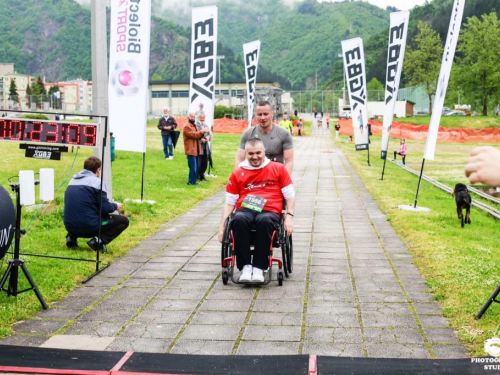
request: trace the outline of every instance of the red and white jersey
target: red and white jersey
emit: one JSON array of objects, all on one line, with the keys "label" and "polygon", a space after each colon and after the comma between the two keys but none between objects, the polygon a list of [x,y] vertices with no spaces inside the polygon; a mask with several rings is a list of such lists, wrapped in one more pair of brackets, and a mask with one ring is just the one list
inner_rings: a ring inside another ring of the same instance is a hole
[{"label": "red and white jersey", "polygon": [[271,162],[263,168],[250,170],[240,167],[233,171],[226,187],[226,193],[230,194],[233,196],[238,196],[236,203],[236,208],[240,209],[243,201],[248,194],[259,196],[268,201],[262,210],[281,213],[283,206],[283,194],[282,189],[286,188],[293,185],[292,181],[284,165],[277,162]]}]

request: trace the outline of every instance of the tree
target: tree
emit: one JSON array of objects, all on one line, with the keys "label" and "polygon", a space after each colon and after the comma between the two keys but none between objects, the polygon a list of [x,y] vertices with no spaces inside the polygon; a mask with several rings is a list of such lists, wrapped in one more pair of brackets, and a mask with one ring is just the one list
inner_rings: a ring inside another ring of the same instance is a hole
[{"label": "tree", "polygon": [[9,99],[13,101],[18,102],[19,95],[17,91],[17,86],[14,79],[11,79],[9,91]]},{"label": "tree", "polygon": [[31,105],[32,93],[31,84],[30,86],[29,82],[26,88],[26,94],[27,104],[29,108]]},{"label": "tree", "polygon": [[432,97],[436,92],[443,52],[444,49],[440,37],[430,26],[420,20],[418,26],[419,31],[415,38],[415,48],[408,47],[406,52],[404,70],[408,84],[414,86],[418,86],[423,85],[429,99],[429,105],[431,115],[432,113]]},{"label": "tree", "polygon": [[463,89],[467,94],[466,98],[473,102],[477,101],[481,103],[483,116],[487,116],[488,106],[491,98],[499,94],[500,76],[500,66],[497,64],[500,59],[500,51],[496,48],[484,48],[487,46],[496,46],[500,45],[500,22],[495,12],[482,15],[482,21],[475,16],[468,19],[460,36],[458,48],[457,49],[460,55],[457,59],[457,63],[454,72],[454,82]]},{"label": "tree", "polygon": [[[55,85],[50,87],[48,91],[48,94],[51,100],[53,110],[54,109],[61,109],[61,102],[60,89],[58,85],[57,84]],[[59,93],[59,95],[56,95],[56,93]]]}]

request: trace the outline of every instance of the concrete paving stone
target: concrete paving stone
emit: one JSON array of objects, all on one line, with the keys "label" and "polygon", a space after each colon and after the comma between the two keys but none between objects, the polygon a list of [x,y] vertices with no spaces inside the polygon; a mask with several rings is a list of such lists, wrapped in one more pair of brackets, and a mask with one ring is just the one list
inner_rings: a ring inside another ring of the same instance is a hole
[{"label": "concrete paving stone", "polygon": [[132,276],[135,278],[140,278],[144,280],[142,281],[146,284],[148,279],[157,279],[162,278],[166,280],[175,276],[178,271],[174,269],[169,269],[171,270],[137,270]]},{"label": "concrete paving stone", "polygon": [[82,309],[83,309],[89,306],[98,300],[101,297],[74,297],[70,295],[70,296],[62,300],[54,302],[53,305],[59,308]]},{"label": "concrete paving stone", "polygon": [[[349,263],[346,256],[344,259],[340,259],[322,258],[312,257],[311,260],[311,265],[314,266],[322,266],[343,267],[349,267]],[[294,258],[294,263],[295,261],[295,256]]]},{"label": "concrete paving stone", "polygon": [[268,313],[252,312],[248,325],[264,325],[269,326],[273,325],[280,326],[301,326],[302,322],[302,313],[276,313],[278,312]]},{"label": "concrete paving stone", "polygon": [[423,328],[425,329],[433,327],[449,327],[449,325],[447,321],[443,316],[431,315],[418,315],[419,318]]},{"label": "concrete paving stone", "polygon": [[133,299],[145,301],[149,300],[153,296],[159,291],[159,287],[127,287],[123,286],[112,292],[109,298],[120,299]]},{"label": "concrete paving stone", "polygon": [[155,310],[147,308],[139,314],[133,321],[138,323],[157,324],[185,324],[192,314],[192,311],[188,310],[182,311],[169,311]]},{"label": "concrete paving stone", "polygon": [[[15,335],[7,336],[0,340],[0,345],[22,346],[29,347],[38,347],[42,344],[49,339],[49,336],[35,336],[17,335],[13,334]],[[0,352],[2,351],[0,346]]]},{"label": "concrete paving stone", "polygon": [[351,303],[333,302],[317,302],[313,300],[309,300],[307,307],[307,312],[310,314],[326,314],[330,313],[335,314],[358,314],[358,310],[355,304]]},{"label": "concrete paving stone", "polygon": [[368,343],[367,346],[368,357],[385,358],[418,358],[423,359],[430,358],[430,354],[428,350],[424,345],[412,344],[413,345],[405,344],[372,344]]},{"label": "concrete paving stone", "polygon": [[140,249],[136,247],[134,247],[127,252],[127,256],[134,256],[147,257],[151,257],[158,253],[158,251],[156,250],[152,250]]},{"label": "concrete paving stone", "polygon": [[198,264],[217,265],[220,269],[221,265],[221,257],[222,256],[219,255],[210,257],[206,256],[196,256],[190,260],[188,264]]},{"label": "concrete paving stone", "polygon": [[134,263],[123,263],[119,264],[115,263],[112,263],[109,268],[106,269],[100,274],[106,277],[124,277],[129,275],[136,271],[140,266],[140,264]]},{"label": "concrete paving stone", "polygon": [[172,241],[173,240],[176,238],[175,234],[174,234],[170,231],[168,231],[164,229],[161,230],[151,236],[150,238],[156,240]]},{"label": "concrete paving stone", "polygon": [[326,252],[317,252],[312,254],[312,257],[313,261],[323,259],[330,259],[343,260],[347,260],[347,253],[345,252],[338,253]]},{"label": "concrete paving stone", "polygon": [[344,274],[346,275],[350,275],[350,270],[349,265],[347,261],[345,261],[345,264],[341,266],[321,265],[311,265],[310,269],[310,273],[313,274],[336,274],[340,275]]},{"label": "concrete paving stone", "polygon": [[34,317],[45,319],[62,319],[66,320],[75,318],[81,313],[81,309],[58,308],[51,308],[38,312]]},{"label": "concrete paving stone", "polygon": [[461,345],[432,345],[432,349],[437,358],[449,359],[450,358],[465,358],[469,356],[467,350]]},{"label": "concrete paving stone", "polygon": [[202,299],[207,292],[207,290],[203,289],[193,289],[171,288],[165,288],[156,295],[157,299],[181,300],[188,299]]},{"label": "concrete paving stone", "polygon": [[399,285],[398,281],[393,273],[386,273],[384,274],[367,271],[366,273],[359,272],[354,275],[357,286],[366,283],[374,283],[378,285],[385,284],[397,284]]},{"label": "concrete paving stone", "polygon": [[250,325],[246,325],[242,340],[263,341],[284,341],[289,342],[294,341],[298,342],[301,338],[301,326],[272,326]]},{"label": "concrete paving stone", "polygon": [[353,291],[353,287],[351,283],[343,282],[334,283],[330,282],[326,282],[321,280],[316,280],[318,281],[310,281],[309,284],[309,290],[317,290],[330,291],[333,293],[340,293],[344,292],[349,293]]},{"label": "concrete paving stone", "polygon": [[172,257],[186,257],[190,258],[197,254],[199,250],[200,249],[187,248],[184,250],[176,250],[167,248],[162,254],[162,256],[166,256],[169,255]]},{"label": "concrete paving stone", "polygon": [[111,288],[109,287],[93,287],[81,286],[76,288],[72,291],[71,296],[78,297],[99,297],[105,294],[111,290]]},{"label": "concrete paving stone", "polygon": [[303,310],[303,302],[301,298],[297,300],[288,300],[284,301],[270,300],[256,300],[253,309],[254,312],[292,312],[301,313]]},{"label": "concrete paving stone", "polygon": [[122,263],[141,263],[143,264],[147,262],[152,258],[150,257],[138,256],[129,255],[131,256],[123,256],[116,260]]},{"label": "concrete paving stone", "polygon": [[147,338],[152,339],[171,339],[175,338],[183,326],[183,324],[171,324],[163,323],[151,324],[135,322],[130,325],[122,332],[121,337]]},{"label": "concrete paving stone", "polygon": [[205,279],[189,280],[177,278],[175,278],[169,283],[169,288],[193,289],[206,289],[210,288],[214,281],[214,280]]},{"label": "concrete paving stone", "polygon": [[362,321],[364,327],[373,327],[377,328],[386,327],[397,327],[412,328],[417,329],[417,326],[414,315],[404,314],[389,314],[374,312],[362,312]]},{"label": "concrete paving stone", "polygon": [[66,325],[69,322],[66,320],[48,320],[32,319],[30,320],[20,321],[13,326],[13,332],[18,333],[46,335],[52,334],[56,332]]},{"label": "concrete paving stone", "polygon": [[183,333],[180,338],[183,340],[205,340],[226,341],[230,341],[232,342],[236,340],[240,332],[241,328],[238,326],[208,325],[190,324]]},{"label": "concrete paving stone", "polygon": [[306,314],[306,326],[311,327],[322,327],[326,328],[329,327],[360,328],[359,318],[356,310],[356,313],[351,315],[343,314],[323,313],[325,314]]},{"label": "concrete paving stone", "polygon": [[189,324],[196,324],[219,325],[235,325],[242,326],[247,316],[247,312],[236,312],[232,311],[230,312],[198,311]]},{"label": "concrete paving stone", "polygon": [[182,264],[161,262],[161,263],[148,262],[139,268],[139,272],[148,271],[164,271],[179,270],[182,266]]},{"label": "concrete paving stone", "polygon": [[403,283],[404,287],[407,292],[431,292],[431,288],[426,284],[422,283]]},{"label": "concrete paving stone", "polygon": [[350,258],[351,258],[351,262],[354,263],[359,260],[386,260],[386,258],[385,254],[381,253],[367,253],[349,252]]},{"label": "concrete paving stone", "polygon": [[411,314],[412,312],[409,307],[410,305],[407,303],[361,303],[360,306],[362,312],[375,312],[385,314]]},{"label": "concrete paving stone", "polygon": [[345,245],[346,244],[336,247],[312,246],[312,251],[310,251],[314,254],[321,253],[328,253],[347,254],[347,249]]},{"label": "concrete paving stone", "polygon": [[99,304],[99,309],[112,309],[110,310],[119,309],[133,309],[138,310],[148,303],[145,301],[131,299],[127,300],[128,299],[115,299],[107,298]]},{"label": "concrete paving stone", "polygon": [[342,343],[359,344],[363,343],[363,337],[362,332],[360,328],[325,328],[313,327],[311,328],[306,328],[305,340],[311,342],[327,342],[337,344]]},{"label": "concrete paving stone", "polygon": [[420,275],[420,272],[416,267],[412,266],[399,266],[398,264],[394,264],[394,268],[395,268],[398,274],[403,274]]},{"label": "concrete paving stone", "polygon": [[208,340],[204,341],[200,340],[178,340],[175,344],[173,348],[168,352],[171,354],[179,354],[202,355],[209,355],[216,356],[227,355],[231,355],[234,344],[234,342],[230,341],[218,341]]},{"label": "concrete paving stone", "polygon": [[371,281],[359,280],[355,280],[356,288],[363,291],[384,292],[399,292],[402,290],[400,285],[396,282],[388,282],[384,283],[384,282]]},{"label": "concrete paving stone", "polygon": [[416,302],[432,302],[433,300],[433,295],[432,293],[420,292],[409,292],[408,295],[411,301]]},{"label": "concrete paving stone", "polygon": [[428,328],[424,327],[424,332],[428,340],[433,344],[437,343],[444,344],[459,344],[458,334],[453,329],[447,328]]},{"label": "concrete paving stone", "polygon": [[184,266],[182,271],[185,272],[194,272],[198,273],[203,272],[209,272],[211,271],[220,272],[221,268],[221,264],[193,264],[189,263]]},{"label": "concrete paving stone", "polygon": [[264,342],[246,341],[242,340],[239,345],[237,351],[237,355],[294,355],[298,354],[299,350],[300,343],[296,342]]},{"label": "concrete paving stone", "polygon": [[212,299],[210,300],[205,300],[201,306],[199,310],[220,311],[248,311],[249,308],[252,301],[250,299],[246,300],[230,300],[220,301]]},{"label": "concrete paving stone", "polygon": [[387,275],[392,275],[394,278],[394,272],[392,268],[387,265],[382,266],[378,266],[372,265],[371,267],[369,266],[361,266],[357,264],[353,264],[352,270],[356,278],[361,276],[362,277],[368,275],[375,276],[375,277]]},{"label": "concrete paving stone", "polygon": [[427,314],[442,314],[442,310],[440,305],[436,302],[430,302],[426,303],[413,303],[413,305],[418,315]]},{"label": "concrete paving stone", "polygon": [[189,310],[189,311],[193,310],[200,304],[200,300],[171,300],[155,299],[148,305],[148,309],[155,310],[167,310],[171,311],[182,310]]},{"label": "concrete paving stone", "polygon": [[83,321],[77,320],[69,327],[64,331],[64,335],[88,335],[100,337],[109,337],[116,336],[124,326],[126,324],[123,322],[115,322],[93,321]]},{"label": "concrete paving stone", "polygon": [[155,287],[159,288],[163,287],[168,284],[169,280],[165,278],[151,278],[145,279],[141,277],[133,275],[132,277],[131,277],[125,282],[123,284],[124,287],[141,287],[145,285],[146,284],[150,287]]},{"label": "concrete paving stone", "polygon": [[334,238],[336,239],[331,239],[331,241],[324,241],[324,242],[313,239],[312,244],[312,252],[314,253],[325,252],[329,252],[328,249],[338,249],[337,253],[338,252],[342,252],[340,251],[346,249],[346,244],[344,239],[342,238]]},{"label": "concrete paving stone", "polygon": [[135,249],[142,250],[140,249],[148,250],[152,250],[159,251],[166,247],[168,243],[168,241],[162,240],[145,240],[135,247]]},{"label": "concrete paving stone", "polygon": [[378,303],[386,302],[384,303],[401,302],[408,302],[406,296],[401,292],[384,292],[380,291],[376,292],[375,291],[371,292],[367,292],[362,290],[358,288],[358,297],[360,302],[371,303],[373,302]]},{"label": "concrete paving stone", "polygon": [[[314,343],[306,342],[303,347],[302,354],[311,354],[323,356],[350,357],[363,357],[364,355],[363,344],[342,344],[320,343]],[[321,371],[321,367],[317,370]]]},{"label": "concrete paving stone", "polygon": [[218,290],[216,289],[212,290],[206,298],[220,301],[227,300],[236,299],[249,300],[253,299],[254,293],[255,295],[255,290],[250,288],[241,288],[239,285],[237,289],[226,289]]},{"label": "concrete paving stone", "polygon": [[96,276],[86,283],[87,286],[98,287],[106,287],[108,288],[113,287],[122,283],[122,282],[127,279],[123,278],[119,277],[120,278],[108,277]]},{"label": "concrete paving stone", "polygon": [[188,262],[191,258],[190,256],[170,256],[170,254],[164,252],[159,256],[152,259],[151,259],[149,263],[162,263],[183,264]]},{"label": "concrete paving stone", "polygon": [[282,301],[291,300],[298,300],[296,299],[302,295],[298,291],[288,290],[282,290],[282,288],[278,288],[272,289],[261,290],[256,300],[278,300]]},{"label": "concrete paving stone", "polygon": [[183,280],[184,280],[188,283],[191,280],[210,280],[213,282],[217,277],[220,272],[220,267],[217,271],[197,272],[189,272],[183,271],[179,272],[176,276],[176,278]]},{"label": "concrete paving stone", "polygon": [[118,337],[105,349],[108,351],[130,351],[148,353],[165,353],[173,340],[157,339],[138,338],[130,337]]},{"label": "concrete paving stone", "polygon": [[424,340],[421,334],[418,329],[399,328],[389,327],[382,328],[364,328],[364,336],[367,342],[374,344],[419,344],[424,345]]},{"label": "concrete paving stone", "polygon": [[99,306],[89,311],[79,318],[82,321],[95,321],[118,322],[124,322],[129,320],[133,318],[137,313],[139,309],[109,309],[105,307],[101,308]]},{"label": "concrete paving stone", "polygon": [[401,274],[399,277],[401,281],[401,282],[410,284],[411,283],[426,283],[426,280],[420,275],[415,275]]},{"label": "concrete paving stone", "polygon": [[341,302],[346,303],[355,301],[354,291],[352,290],[348,291],[344,290],[340,291],[335,291],[313,290],[309,290],[309,301],[320,302]]}]

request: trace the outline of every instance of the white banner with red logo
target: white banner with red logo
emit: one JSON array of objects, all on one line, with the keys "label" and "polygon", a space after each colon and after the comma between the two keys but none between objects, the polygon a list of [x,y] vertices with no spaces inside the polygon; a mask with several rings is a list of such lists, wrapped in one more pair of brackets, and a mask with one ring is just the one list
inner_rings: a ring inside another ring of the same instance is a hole
[{"label": "white banner with red logo", "polygon": [[253,114],[255,103],[255,92],[256,86],[258,65],[260,53],[260,48],[261,42],[258,40],[243,45],[245,65],[246,83],[247,94],[248,116],[248,126],[250,127],[252,124]]},{"label": "white banner with red logo", "polygon": [[397,99],[405,52],[410,13],[409,11],[402,11],[398,12],[394,12],[390,14],[389,44],[388,52],[385,93],[385,111],[384,113],[381,152],[381,158],[385,160],[387,152],[391,128],[394,116],[394,111]]},{"label": "white banner with red logo", "polygon": [[442,64],[432,110],[432,114],[430,123],[428,133],[424,155],[424,159],[434,160],[436,144],[443,107],[454,58],[463,16],[465,0],[455,0],[453,8],[445,47],[444,51]]},{"label": "white banner with red logo", "polygon": [[342,41],[343,56],[350,101],[353,128],[355,137],[356,151],[368,150],[368,127],[367,104],[366,74],[365,71],[365,60],[363,42],[361,38],[355,38],[348,40]]},{"label": "white banner with red logo", "polygon": [[191,57],[191,73],[189,99],[190,103],[189,107],[189,111],[198,112],[203,111],[206,116],[206,123],[213,127],[214,113],[214,103],[216,76],[217,43],[218,23],[218,9],[215,5],[214,6],[198,7],[192,9],[192,34]]},{"label": "white banner with red logo", "polygon": [[146,152],[146,130],[149,72],[151,13],[151,0],[111,0],[109,87],[109,113],[110,131],[114,133],[115,141],[115,148],[119,150],[141,152]]}]

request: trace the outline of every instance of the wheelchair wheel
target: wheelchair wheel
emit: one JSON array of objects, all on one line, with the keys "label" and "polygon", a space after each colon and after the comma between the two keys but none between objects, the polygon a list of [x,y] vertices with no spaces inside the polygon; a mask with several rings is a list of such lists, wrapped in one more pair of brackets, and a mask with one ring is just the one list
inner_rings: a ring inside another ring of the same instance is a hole
[{"label": "wheelchair wheel", "polygon": [[292,235],[286,237],[286,241],[287,259],[287,269],[290,274],[293,272],[293,246]]},{"label": "wheelchair wheel", "polygon": [[283,276],[283,272],[279,271],[281,272],[278,272],[278,285],[281,286],[283,285],[283,281],[284,277]]},{"label": "wheelchair wheel", "polygon": [[[282,252],[283,269],[286,277],[289,277],[288,272],[288,254],[286,242],[283,242],[281,246]],[[280,273],[277,275],[282,274],[280,270]],[[279,276],[278,277],[279,279]]]},{"label": "wheelchair wheel", "polygon": [[225,224],[223,238],[221,253],[221,265],[225,258],[227,258],[231,256],[231,248],[232,246],[230,232],[230,226],[229,219],[228,219]]},{"label": "wheelchair wheel", "polygon": [[229,276],[227,271],[223,271],[222,274],[222,281],[224,285],[227,285],[228,283]]}]

